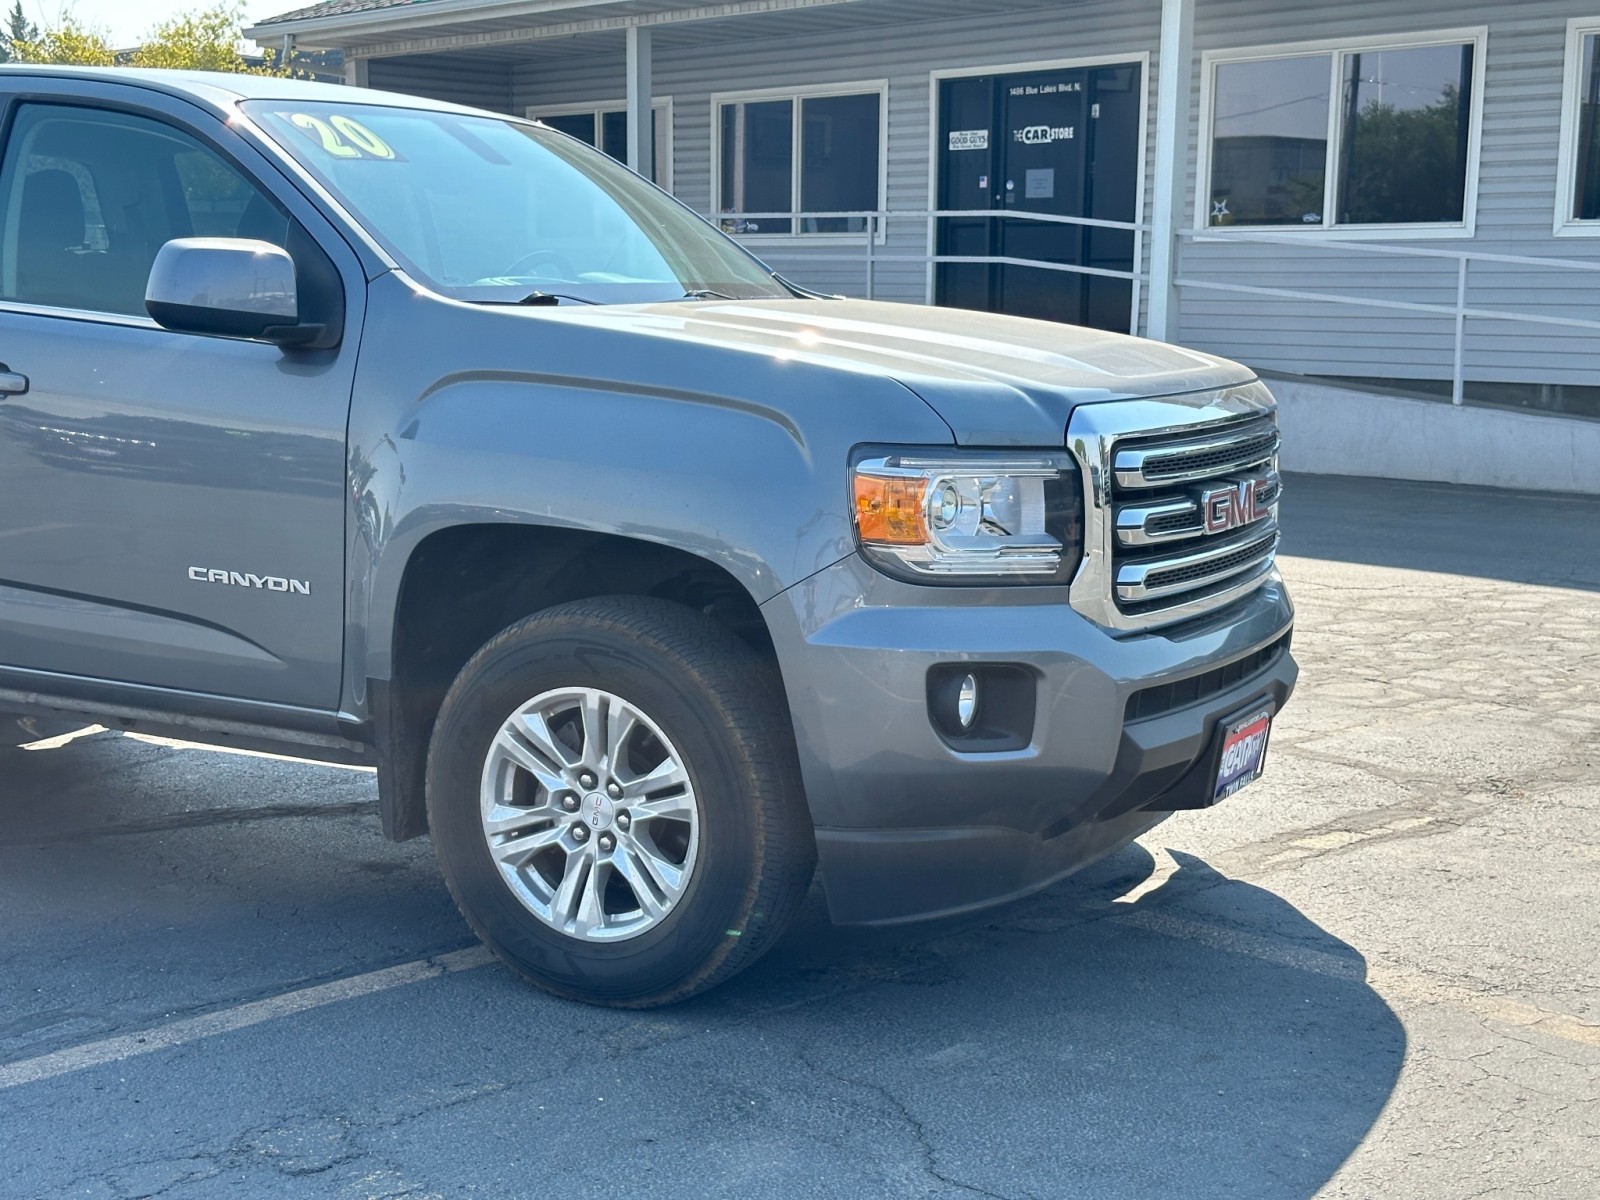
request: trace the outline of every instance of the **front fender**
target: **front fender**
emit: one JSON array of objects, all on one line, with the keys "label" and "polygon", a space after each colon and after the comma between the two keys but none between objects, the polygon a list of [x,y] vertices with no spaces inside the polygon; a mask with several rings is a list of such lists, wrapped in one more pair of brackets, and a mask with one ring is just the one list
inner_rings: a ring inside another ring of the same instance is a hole
[{"label": "front fender", "polygon": [[[352,497],[349,682],[390,678],[394,614],[410,554],[432,533],[463,524],[522,523],[616,535],[673,547],[713,562],[733,576],[758,604],[852,553],[847,471],[850,448],[862,441],[949,445],[950,429],[903,384],[869,371],[784,360],[765,352],[584,323],[582,310],[473,307],[421,293],[393,274],[375,281],[352,411],[350,458]],[[365,711],[365,696],[350,695],[356,711]]]}]

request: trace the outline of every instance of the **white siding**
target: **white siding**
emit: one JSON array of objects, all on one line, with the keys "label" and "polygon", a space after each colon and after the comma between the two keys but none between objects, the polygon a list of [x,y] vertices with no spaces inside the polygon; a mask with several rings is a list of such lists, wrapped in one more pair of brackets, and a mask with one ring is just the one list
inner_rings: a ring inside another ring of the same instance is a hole
[{"label": "white siding", "polygon": [[[1566,22],[1570,17],[1600,14],[1600,0],[1525,0],[1495,4],[1424,0],[1345,0],[1338,4],[1296,3],[1292,13],[1270,0],[1199,0],[1196,52],[1233,50],[1273,43],[1411,33],[1482,25],[1488,28],[1476,237],[1383,244],[1600,262],[1600,240],[1555,238],[1552,232]],[[1448,317],[1194,291],[1186,291],[1181,311],[1182,341],[1266,368],[1307,374],[1449,379],[1453,368],[1454,322]],[[1457,266],[1452,261],[1390,258],[1325,248],[1188,245],[1180,256],[1180,275],[1236,283],[1448,305],[1455,303]],[[1600,384],[1600,333],[1499,321],[1470,320],[1466,327],[1465,376],[1468,380]],[[1469,269],[1469,307],[1600,320],[1600,274],[1477,263]],[[1195,115],[1189,144],[1198,145],[1200,71],[1194,77]],[[1190,159],[1188,224],[1192,226],[1196,159]]]},{"label": "white siding", "polygon": [[424,96],[436,100],[478,107],[501,112],[511,112],[511,64],[466,59],[445,54],[369,59],[368,87]]}]

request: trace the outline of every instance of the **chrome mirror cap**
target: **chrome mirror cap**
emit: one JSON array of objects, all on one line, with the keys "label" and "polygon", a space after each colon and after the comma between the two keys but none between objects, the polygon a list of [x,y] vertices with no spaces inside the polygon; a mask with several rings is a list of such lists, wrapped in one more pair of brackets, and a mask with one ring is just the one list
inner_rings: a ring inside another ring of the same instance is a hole
[{"label": "chrome mirror cap", "polygon": [[266,340],[283,343],[302,341],[294,260],[284,249],[265,241],[225,238],[178,238],[165,243],[157,254],[147,283],[146,310],[161,326],[178,331]]}]

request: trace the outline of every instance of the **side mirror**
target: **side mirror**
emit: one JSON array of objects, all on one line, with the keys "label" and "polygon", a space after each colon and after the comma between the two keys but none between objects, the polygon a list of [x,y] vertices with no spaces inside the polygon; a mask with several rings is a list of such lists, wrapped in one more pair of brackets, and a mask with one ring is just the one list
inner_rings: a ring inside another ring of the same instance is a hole
[{"label": "side mirror", "polygon": [[264,241],[228,238],[179,238],[163,244],[152,267],[146,291],[146,310],[159,325],[175,331],[263,340],[284,346],[302,345],[320,340],[325,331],[323,325],[301,325],[294,259],[282,248]]}]

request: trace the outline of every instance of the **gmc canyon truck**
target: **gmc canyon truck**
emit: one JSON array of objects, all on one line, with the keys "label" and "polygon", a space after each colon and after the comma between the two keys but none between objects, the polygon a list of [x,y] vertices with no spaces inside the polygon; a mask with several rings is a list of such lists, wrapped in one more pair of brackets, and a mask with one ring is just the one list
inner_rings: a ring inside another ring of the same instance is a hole
[{"label": "gmc canyon truck", "polygon": [[692,211],[598,152],[541,125],[409,97],[264,78],[71,68],[3,68],[0,87],[0,708],[36,721],[64,716],[224,745],[376,767],[382,831],[395,840],[430,834],[447,884],[472,928],[507,963],[552,993],[621,1007],[670,1003],[727,979],[775,942],[818,869],[834,920],[886,924],[973,909],[1034,892],[1124,845],[1177,810],[1209,807],[1260,775],[1271,721],[1292,692],[1291,605],[1276,569],[1279,435],[1270,391],[1241,366],[1170,345],[1008,316],[822,297],[785,281]]}]

